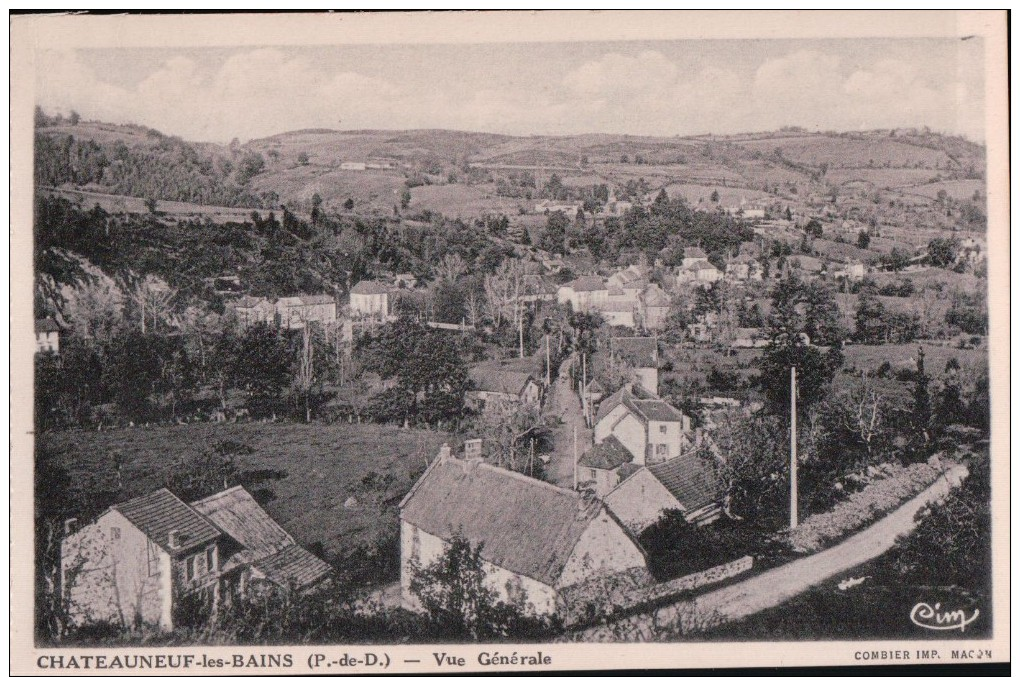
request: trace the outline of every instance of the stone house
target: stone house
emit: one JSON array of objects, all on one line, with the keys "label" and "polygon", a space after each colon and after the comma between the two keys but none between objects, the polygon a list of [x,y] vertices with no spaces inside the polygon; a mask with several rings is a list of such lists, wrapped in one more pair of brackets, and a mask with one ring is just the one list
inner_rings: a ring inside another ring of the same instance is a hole
[{"label": "stone house", "polygon": [[716,521],[722,513],[722,504],[724,488],[711,466],[694,453],[686,453],[661,463],[641,467],[621,480],[604,498],[607,505],[635,533],[639,533],[659,519],[665,510],[676,509],[682,511],[687,521],[701,525]]},{"label": "stone house", "polygon": [[611,337],[610,342],[610,360],[619,360],[633,368],[640,386],[654,396],[658,395],[658,340],[654,337]]},{"label": "stone house", "polygon": [[401,589],[404,605],[412,609],[420,608],[420,601],[410,589],[415,565],[426,566],[442,556],[453,539],[459,535],[473,545],[481,545],[485,583],[505,601],[514,603],[532,614],[553,614],[564,606],[560,590],[583,582],[628,571],[647,572],[645,554],[630,533],[600,501],[517,473],[480,462],[455,459],[446,446],[400,503],[401,535]]},{"label": "stone house", "polygon": [[658,331],[665,328],[671,305],[671,297],[656,284],[650,284],[645,290],[641,297],[643,326],[647,331]]},{"label": "stone house", "polygon": [[281,298],[277,301],[276,308],[278,323],[283,329],[303,329],[306,323],[333,324],[337,319],[336,303],[332,296],[323,294],[321,295],[305,295]]},{"label": "stone house", "polygon": [[497,362],[484,362],[470,366],[468,372],[469,377],[474,384],[473,388],[466,393],[467,402],[480,409],[488,402],[497,401],[528,404],[539,404],[543,389],[533,374],[505,366]]},{"label": "stone house", "polygon": [[274,324],[276,317],[276,305],[266,297],[244,297],[227,305],[228,310],[236,316],[239,324],[242,328],[247,328],[257,324]]},{"label": "stone house", "polygon": [[300,547],[257,503],[242,487],[235,487],[189,505],[165,488],[109,507],[95,522],[75,531],[75,520],[69,520],[61,547],[61,592],[72,619],[79,623],[107,622],[126,627],[152,626],[169,632],[187,612],[189,597],[215,601],[226,595],[244,594],[251,586],[267,584],[299,591],[309,589],[329,576],[329,566]]},{"label": "stone house", "polygon": [[560,286],[557,291],[557,300],[559,304],[571,303],[574,312],[584,312],[598,310],[608,301],[608,289],[600,276],[583,276],[567,284]]}]

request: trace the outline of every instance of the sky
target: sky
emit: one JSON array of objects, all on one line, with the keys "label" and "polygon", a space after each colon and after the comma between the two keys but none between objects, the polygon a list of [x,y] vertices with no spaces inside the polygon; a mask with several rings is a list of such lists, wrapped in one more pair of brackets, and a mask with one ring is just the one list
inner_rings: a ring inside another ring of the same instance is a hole
[{"label": "sky", "polygon": [[981,39],[934,38],[930,39],[699,40],[423,45],[361,45],[300,47],[152,49],[88,49],[40,51],[36,75],[36,101],[48,113],[76,111],[85,119],[141,124],[194,141],[242,141],[305,128],[360,129],[439,128],[524,135],[611,133],[663,136],[767,131],[791,124],[813,130],[848,131],[896,127],[923,127],[984,141],[984,48]]}]

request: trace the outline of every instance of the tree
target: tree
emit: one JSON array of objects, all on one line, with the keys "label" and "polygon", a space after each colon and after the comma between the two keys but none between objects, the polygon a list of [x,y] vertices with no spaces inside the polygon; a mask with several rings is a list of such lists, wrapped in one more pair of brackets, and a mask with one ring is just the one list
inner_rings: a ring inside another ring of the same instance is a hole
[{"label": "tree", "polygon": [[406,184],[402,190],[400,196],[400,209],[407,209],[410,204],[412,197],[410,189]]},{"label": "tree", "polygon": [[875,448],[880,439],[886,431],[886,425],[889,414],[887,402],[867,376],[863,375],[851,387],[842,391],[839,414],[843,427],[863,444],[869,461],[875,458]]},{"label": "tree", "polygon": [[947,267],[955,261],[959,247],[959,242],[955,239],[934,238],[928,244],[928,254],[931,265],[938,267]]},{"label": "tree", "polygon": [[917,458],[924,458],[929,450],[932,440],[930,429],[932,418],[931,398],[929,389],[930,383],[930,378],[926,373],[925,368],[923,347],[919,347],[916,360],[916,370],[912,392],[911,421],[914,439],[914,449]]},{"label": "tree", "polygon": [[302,151],[298,153],[297,158],[298,163],[303,166],[308,165],[309,161],[309,156],[307,152]]},{"label": "tree", "polygon": [[713,190],[710,196],[710,201],[714,203],[719,203],[720,199],[720,195],[718,191],[719,190]]},{"label": "tree", "polygon": [[231,384],[245,390],[250,396],[265,397],[277,397],[290,382],[290,368],[291,362],[287,339],[276,329],[266,324],[258,323],[247,328],[239,338],[236,346],[223,346],[228,350],[232,350],[236,356],[232,361],[232,369],[229,376]]},{"label": "tree", "polygon": [[68,121],[70,125],[75,126],[79,124],[80,119],[80,115],[76,111],[72,110],[69,115]]},{"label": "tree", "polygon": [[549,432],[543,425],[538,405],[496,399],[486,402],[474,426],[475,433],[484,440],[489,463],[534,477],[543,478],[544,470],[538,456],[549,451],[551,444]]},{"label": "tree", "polygon": [[483,282],[483,286],[487,303],[487,310],[497,330],[505,322],[516,328],[523,312],[523,304],[520,299],[524,291],[524,273],[525,269],[523,263],[519,259],[508,258],[503,261],[494,273],[486,276]]},{"label": "tree", "polygon": [[823,237],[823,231],[822,224],[815,219],[811,219],[805,226],[805,233],[818,238]]},{"label": "tree", "polygon": [[321,207],[323,200],[320,194],[316,192],[312,194],[311,203],[311,207],[310,217],[313,224],[317,224],[319,222],[321,215]]},{"label": "tree", "polygon": [[721,464],[714,456],[706,460],[717,464],[720,477],[727,489],[727,506],[730,513],[762,531],[772,531],[786,525],[788,518],[789,492],[789,470],[788,425],[778,416],[759,416],[732,422],[718,429],[716,442],[724,452]]},{"label": "tree", "polygon": [[344,201],[343,205],[346,210],[351,210],[354,208],[355,204],[353,198],[348,198]]},{"label": "tree", "polygon": [[548,215],[546,225],[540,237],[539,246],[543,249],[555,254],[567,254],[567,232],[571,225],[568,217],[562,211],[554,211]]},{"label": "tree", "polygon": [[148,197],[144,199],[144,204],[146,208],[150,214],[155,214],[157,211],[159,203],[155,197]]},{"label": "tree", "polygon": [[486,563],[482,557],[484,542],[473,545],[459,533],[450,540],[442,556],[427,565],[414,561],[411,566],[411,592],[419,599],[429,621],[435,629],[438,639],[479,641],[510,637],[516,639],[550,637],[559,627],[554,618],[534,616],[534,608],[527,603],[524,591],[519,588],[511,594],[511,602],[501,601],[499,593],[486,582]]},{"label": "tree", "polygon": [[456,282],[458,278],[467,272],[467,266],[459,255],[455,253],[446,254],[436,267],[436,271],[438,279],[451,283]]}]

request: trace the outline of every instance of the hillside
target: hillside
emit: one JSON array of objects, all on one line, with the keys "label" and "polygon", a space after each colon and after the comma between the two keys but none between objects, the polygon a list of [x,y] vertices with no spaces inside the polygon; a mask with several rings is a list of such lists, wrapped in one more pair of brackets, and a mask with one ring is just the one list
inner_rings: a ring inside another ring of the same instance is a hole
[{"label": "hillside", "polygon": [[554,172],[569,186],[606,184],[613,190],[644,179],[648,190],[666,189],[697,204],[718,189],[723,202],[779,200],[794,207],[830,198],[833,192],[874,204],[899,201],[924,206],[934,201],[943,188],[953,199],[966,200],[983,188],[984,148],[963,139],[914,130],[837,133],[786,132],[679,138],[598,134],[522,137],[444,130],[298,130],[240,144],[195,144],[139,126],[43,119],[36,141],[37,185],[198,204],[246,208],[307,208],[317,193],[327,208],[390,214],[404,187],[458,184],[472,188],[448,191],[449,203],[437,191],[419,191],[420,207],[470,219],[486,212],[512,213],[527,205],[506,200],[496,191],[500,180],[516,173],[529,173],[540,188]]}]

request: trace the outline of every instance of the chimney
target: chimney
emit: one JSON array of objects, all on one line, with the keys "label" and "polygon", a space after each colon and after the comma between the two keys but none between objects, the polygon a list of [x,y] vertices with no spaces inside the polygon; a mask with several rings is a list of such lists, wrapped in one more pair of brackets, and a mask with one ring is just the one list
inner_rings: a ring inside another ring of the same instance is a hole
[{"label": "chimney", "polygon": [[480,437],[474,439],[466,440],[464,444],[464,459],[467,460],[482,459],[483,441]]},{"label": "chimney", "polygon": [[180,534],[179,530],[170,530],[168,534],[168,546],[171,548],[178,548],[180,545]]},{"label": "chimney", "polygon": [[448,443],[444,443],[440,448],[439,458],[443,461],[445,461],[451,458],[452,454],[451,455],[452,449]]},{"label": "chimney", "polygon": [[65,536],[71,535],[73,533],[77,530],[78,522],[78,518],[69,518],[64,521],[63,531]]}]

